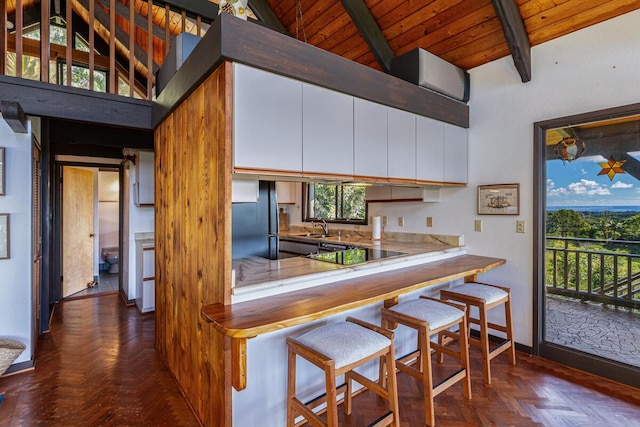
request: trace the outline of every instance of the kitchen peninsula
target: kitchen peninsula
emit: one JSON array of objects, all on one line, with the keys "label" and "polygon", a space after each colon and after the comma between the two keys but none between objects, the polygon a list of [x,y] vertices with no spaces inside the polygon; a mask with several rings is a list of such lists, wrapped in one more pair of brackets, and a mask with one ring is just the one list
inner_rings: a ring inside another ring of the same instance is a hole
[{"label": "kitchen peninsula", "polygon": [[[316,170],[289,165],[281,166],[238,164],[236,123],[252,123],[258,116],[235,110],[234,83],[236,63],[276,75],[279,82],[313,85],[408,114],[415,120],[419,117],[465,131],[469,123],[468,106],[266,29],[222,13],[159,95],[153,109],[155,146],[156,326],[156,347],[202,423],[207,426],[284,425],[278,421],[283,409],[286,353],[283,334],[296,333],[314,319],[329,321],[352,312],[365,320],[375,321],[382,304],[434,284],[469,277],[500,265],[505,260],[462,254],[453,258],[343,280],[234,304],[232,249],[232,178],[239,176],[276,180],[283,176],[298,180],[331,179],[351,179],[391,182],[399,177],[388,176],[364,177],[351,170],[334,174],[318,165]],[[463,181],[449,182],[416,178],[402,183],[417,185],[465,185]],[[302,124],[285,114],[288,120],[273,124],[279,132]],[[304,137],[289,140],[300,151]],[[285,156],[278,156],[275,161],[291,159],[291,150]],[[264,148],[272,142],[252,139]],[[458,158],[466,164],[466,151]],[[313,386],[315,381],[310,378],[304,385]],[[278,100],[279,92],[269,99]],[[466,136],[460,142],[466,147]]]}]

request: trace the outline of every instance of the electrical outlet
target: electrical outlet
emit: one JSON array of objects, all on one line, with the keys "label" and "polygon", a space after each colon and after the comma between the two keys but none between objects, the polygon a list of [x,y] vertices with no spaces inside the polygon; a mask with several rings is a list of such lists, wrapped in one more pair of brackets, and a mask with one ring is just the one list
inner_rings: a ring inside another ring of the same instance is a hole
[{"label": "electrical outlet", "polygon": [[433,227],[433,218],[431,217],[426,217],[426,227]]},{"label": "electrical outlet", "polygon": [[398,226],[400,227],[404,227],[404,217],[398,217]]},{"label": "electrical outlet", "polygon": [[482,232],[482,229],[483,225],[482,220],[475,220],[474,225],[474,230],[477,232]]},{"label": "electrical outlet", "polygon": [[387,216],[382,216],[382,224],[383,228],[385,226],[387,226]]},{"label": "electrical outlet", "polygon": [[525,221],[523,220],[517,220],[516,223],[516,232],[519,233],[525,233]]}]

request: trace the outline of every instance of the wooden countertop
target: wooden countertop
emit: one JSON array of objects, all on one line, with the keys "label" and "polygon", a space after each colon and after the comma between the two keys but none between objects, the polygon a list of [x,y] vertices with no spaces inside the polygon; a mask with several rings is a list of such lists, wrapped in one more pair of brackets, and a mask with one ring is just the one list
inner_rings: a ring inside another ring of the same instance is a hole
[{"label": "wooden countertop", "polygon": [[464,254],[451,258],[350,279],[341,280],[323,285],[230,305],[214,304],[203,307],[200,315],[218,331],[231,339],[232,385],[239,392],[246,387],[247,361],[246,363],[246,340],[258,335],[305,323],[345,311],[383,301],[386,306],[395,305],[400,295],[438,284],[461,278],[468,280],[475,280],[478,274],[497,267],[505,263],[504,259]]},{"label": "wooden countertop", "polygon": [[248,338],[307,322],[351,309],[394,298],[402,294],[414,291],[428,286],[478,274],[506,263],[504,259],[494,258],[472,255],[461,255],[452,258],[346,280],[341,280],[320,286],[230,305],[214,304],[203,307],[201,314],[209,322],[222,334],[238,338]]}]

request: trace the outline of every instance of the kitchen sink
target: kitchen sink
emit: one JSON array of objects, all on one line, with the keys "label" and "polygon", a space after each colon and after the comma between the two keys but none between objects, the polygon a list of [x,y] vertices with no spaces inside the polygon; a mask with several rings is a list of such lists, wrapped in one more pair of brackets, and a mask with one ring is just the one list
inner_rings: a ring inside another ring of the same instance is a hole
[{"label": "kitchen sink", "polygon": [[293,237],[297,237],[316,238],[321,238],[330,237],[330,236],[325,234],[305,233],[300,233],[298,234],[292,234],[289,236]]}]

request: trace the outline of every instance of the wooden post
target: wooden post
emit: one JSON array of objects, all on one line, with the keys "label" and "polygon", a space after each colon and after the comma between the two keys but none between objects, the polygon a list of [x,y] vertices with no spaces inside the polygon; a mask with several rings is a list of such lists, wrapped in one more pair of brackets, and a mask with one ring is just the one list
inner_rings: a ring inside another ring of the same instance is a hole
[{"label": "wooden post", "polygon": [[129,5],[129,71],[129,84],[130,88],[129,92],[129,96],[133,98],[134,96],[135,74],[135,64],[136,60],[135,55],[135,22],[134,24],[135,10],[134,11],[135,2],[130,0]]},{"label": "wooden post", "polygon": [[50,1],[41,1],[41,25],[40,32],[41,30],[40,45],[40,80],[43,82],[49,82],[49,70],[50,48],[50,39],[49,35],[50,31]]},{"label": "wooden post", "polygon": [[148,22],[147,35],[148,39],[147,60],[147,99],[152,100],[153,76],[153,12],[153,0],[148,0]]},{"label": "wooden post", "polygon": [[117,94],[118,90],[117,83],[118,81],[117,76],[117,72],[115,66],[115,17],[116,13],[115,8],[115,0],[110,0],[109,15],[110,19],[109,24],[109,92],[113,94]]}]

